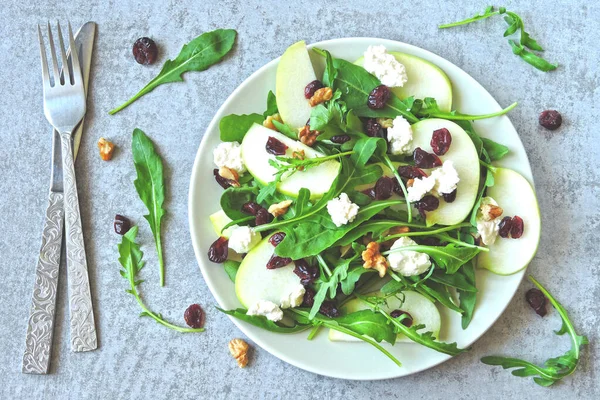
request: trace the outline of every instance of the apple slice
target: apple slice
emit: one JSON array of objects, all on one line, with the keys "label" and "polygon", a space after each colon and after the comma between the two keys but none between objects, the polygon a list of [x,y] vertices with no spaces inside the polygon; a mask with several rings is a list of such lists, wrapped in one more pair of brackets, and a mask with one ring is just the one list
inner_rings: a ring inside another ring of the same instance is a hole
[{"label": "apple slice", "polygon": [[293,271],[295,267],[293,262],[281,268],[271,270],[266,268],[266,264],[274,253],[275,248],[268,240],[269,236],[264,239],[247,254],[241,263],[236,276],[235,283],[235,288],[236,294],[240,302],[247,308],[251,306],[260,300],[270,301],[276,304],[280,304],[281,299],[295,289],[300,283],[300,279]]},{"label": "apple slice", "polygon": [[[226,229],[222,232],[223,228],[232,221],[225,213],[222,209],[209,216],[209,219],[217,236],[221,236],[226,238],[230,237],[231,230],[238,225],[234,225]],[[228,252],[228,260],[231,260],[241,262],[243,257],[233,250],[229,249]]]},{"label": "apple slice", "polygon": [[317,79],[306,45],[305,41],[300,41],[287,48],[281,57],[277,68],[276,77],[276,96],[279,113],[285,123],[295,128],[299,128],[305,125],[311,114],[311,108],[307,100],[304,95],[304,90],[307,84]]},{"label": "apple slice", "polygon": [[[260,183],[265,185],[274,180],[275,168],[269,164],[269,160],[275,159],[274,155],[267,153],[265,146],[270,135],[285,144],[288,148],[285,157],[291,157],[294,151],[303,151],[306,158],[322,157],[324,155],[308,146],[287,137],[275,131],[255,123],[247,132],[241,144],[242,159],[247,169]],[[301,188],[306,188],[310,190],[312,199],[320,197],[329,190],[338,173],[340,164],[335,160],[331,160],[304,171],[299,171],[281,181],[278,185],[278,191],[293,197],[297,196]]]},{"label": "apple slice", "polygon": [[[403,87],[399,87],[391,88],[393,93],[401,99],[405,99],[412,96],[418,99],[423,99],[427,97],[435,98],[441,111],[450,112],[452,107],[452,85],[447,75],[436,65],[419,57],[399,52],[388,52],[392,55],[401,63],[405,66],[408,79],[406,83]],[[354,63],[363,66],[363,56]]]},{"label": "apple slice", "polygon": [[453,203],[448,203],[441,199],[438,209],[426,213],[426,222],[429,227],[435,224],[446,225],[453,225],[461,222],[469,215],[474,204],[478,193],[480,173],[479,159],[476,149],[467,133],[454,122],[442,119],[426,119],[412,125],[413,135],[412,149],[419,147],[429,153],[433,153],[430,143],[433,132],[438,129],[445,128],[449,131],[452,137],[452,143],[446,154],[440,157],[441,161],[452,160],[455,168],[459,174],[460,181],[457,186],[457,196]]},{"label": "apple slice", "polygon": [[[433,333],[434,337],[438,338],[441,326],[441,319],[440,314],[435,304],[417,292],[411,291],[404,291],[404,302],[401,301],[402,295],[398,295],[401,298],[393,297],[388,298],[386,304],[381,306],[383,310],[389,313],[396,309],[407,312],[413,317],[413,325],[423,324],[425,327],[418,330],[419,334],[429,331]],[[370,308],[358,299],[353,299],[343,306],[341,311],[345,314],[354,312]],[[332,341],[361,341],[352,336],[330,329],[328,338]],[[402,334],[397,334],[397,341],[402,342],[413,342]],[[368,295],[369,296],[380,296],[379,291]]]},{"label": "apple slice", "polygon": [[524,231],[522,236],[517,239],[498,237],[494,243],[489,246],[489,252],[481,252],[478,256],[477,263],[478,267],[483,268],[500,275],[508,275],[519,271],[526,267],[534,256],[537,250],[540,238],[541,230],[540,214],[537,199],[533,187],[523,176],[512,170],[498,167],[494,175],[494,186],[487,189],[487,196],[493,197],[504,210],[503,215],[512,217],[517,215],[524,220]]}]

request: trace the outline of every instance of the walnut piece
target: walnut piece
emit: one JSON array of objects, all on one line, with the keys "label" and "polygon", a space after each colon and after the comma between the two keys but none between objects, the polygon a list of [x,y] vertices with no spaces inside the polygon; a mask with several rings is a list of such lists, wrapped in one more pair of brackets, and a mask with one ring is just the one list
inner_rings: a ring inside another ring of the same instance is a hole
[{"label": "walnut piece", "polygon": [[304,127],[299,130],[299,138],[302,143],[308,146],[313,146],[320,132],[311,130],[309,125],[305,125]]},{"label": "walnut piece", "polygon": [[502,215],[503,211],[504,210],[500,207],[492,204],[483,204],[485,205],[481,206],[481,210],[482,218],[486,221],[491,221],[497,218]]},{"label": "walnut piece", "polygon": [[407,188],[412,187],[414,183],[414,179],[409,179],[406,184],[406,186]]},{"label": "walnut piece", "polygon": [[[304,150],[300,150],[298,151],[293,151],[292,154],[292,158],[295,159],[301,160],[305,160],[306,156],[305,157],[305,152]],[[302,171],[304,170],[304,166],[299,166],[297,167],[298,171]]]},{"label": "walnut piece", "polygon": [[114,151],[115,145],[111,142],[102,137],[98,140],[98,141],[97,145],[100,153],[100,158],[101,156],[102,160],[107,161],[111,160]]},{"label": "walnut piece", "polygon": [[387,118],[377,118],[376,120],[378,124],[380,124],[382,128],[387,129],[392,128],[393,126],[393,119]]},{"label": "walnut piece", "polygon": [[240,339],[233,339],[228,343],[229,350],[231,354],[236,360],[240,368],[244,368],[248,363],[248,356],[249,346],[244,340]]},{"label": "walnut piece", "polygon": [[281,202],[270,206],[269,205],[268,212],[271,213],[274,217],[278,217],[286,213],[289,207],[292,203],[294,201],[290,200],[285,200]]},{"label": "walnut piece", "polygon": [[406,226],[397,226],[389,229],[387,235],[394,235],[399,234],[406,233],[410,232],[410,228]]},{"label": "walnut piece", "polygon": [[224,178],[229,180],[238,181],[239,179],[239,174],[234,170],[224,166],[219,168],[219,175]]},{"label": "walnut piece", "polygon": [[318,89],[309,100],[309,105],[312,107],[322,103],[331,99],[333,95],[332,89],[329,87],[325,87]]},{"label": "walnut piece", "polygon": [[374,269],[379,272],[379,275],[382,279],[385,275],[388,267],[387,259],[380,253],[379,248],[379,243],[375,242],[370,242],[367,246],[366,250],[362,252],[362,258],[364,262],[363,267],[367,269]]},{"label": "walnut piece", "polygon": [[270,116],[267,116],[265,120],[263,122],[263,126],[270,129],[277,131],[277,129],[273,123],[272,121],[275,120],[281,123],[283,123],[281,116],[277,113]]}]

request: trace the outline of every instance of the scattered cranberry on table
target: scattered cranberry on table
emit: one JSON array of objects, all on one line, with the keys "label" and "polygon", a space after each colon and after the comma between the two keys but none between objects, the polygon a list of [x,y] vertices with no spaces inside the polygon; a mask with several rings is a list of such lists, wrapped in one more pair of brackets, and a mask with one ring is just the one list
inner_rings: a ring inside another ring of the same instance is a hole
[{"label": "scattered cranberry on table", "polygon": [[187,325],[194,329],[198,329],[203,327],[204,323],[204,312],[200,305],[196,304],[192,304],[185,310],[184,315],[184,319]]},{"label": "scattered cranberry on table", "polygon": [[546,110],[541,112],[539,116],[539,124],[545,128],[549,130],[556,130],[561,126],[562,122],[562,116],[558,111],[554,110]]},{"label": "scattered cranberry on table", "polygon": [[526,300],[535,312],[543,318],[547,313],[546,305],[548,301],[542,292],[539,289],[533,288],[526,292]]},{"label": "scattered cranberry on table", "polygon": [[143,37],[136,40],[133,46],[133,54],[136,61],[140,64],[144,65],[148,65],[152,64],[156,61],[158,54],[158,49],[154,41],[147,37]]},{"label": "scattered cranberry on table", "polygon": [[117,214],[114,219],[114,232],[120,235],[124,235],[129,231],[131,227],[131,223],[129,219],[127,217]]}]

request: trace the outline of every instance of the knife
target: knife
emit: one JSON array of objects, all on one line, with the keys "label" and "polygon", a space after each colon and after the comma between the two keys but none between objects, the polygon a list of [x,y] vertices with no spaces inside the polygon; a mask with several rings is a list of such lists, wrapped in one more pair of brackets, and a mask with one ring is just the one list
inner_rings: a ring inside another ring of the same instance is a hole
[{"label": "knife", "polygon": [[[64,218],[64,208],[62,163],[60,138],[57,132],[53,130],[53,144],[51,182],[42,238],[42,243],[36,269],[36,275],[26,337],[26,343],[22,366],[22,373],[41,374],[47,374],[49,370],[52,342],[60,259],[62,245]],[[77,32],[75,36],[75,43],[81,54],[79,58],[84,82],[84,88],[87,96],[90,69],[96,26],[94,22],[87,22]],[[74,156],[77,155],[83,127],[83,120],[77,128],[73,135],[74,145]],[[94,330],[94,347],[96,347],[96,339]]]}]

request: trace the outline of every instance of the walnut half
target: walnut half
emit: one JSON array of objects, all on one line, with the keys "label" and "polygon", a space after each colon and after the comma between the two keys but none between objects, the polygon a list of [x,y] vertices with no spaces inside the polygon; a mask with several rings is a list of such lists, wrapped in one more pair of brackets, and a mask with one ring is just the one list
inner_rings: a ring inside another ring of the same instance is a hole
[{"label": "walnut half", "polygon": [[274,216],[274,217],[278,217],[286,213],[289,207],[292,203],[294,201],[290,200],[285,200],[279,203],[273,204],[268,208],[268,212]]},{"label": "walnut half", "polygon": [[98,140],[98,141],[97,145],[99,150],[100,155],[102,159],[102,160],[107,161],[111,160],[114,151],[115,145],[111,142],[102,137]]},{"label": "walnut half", "polygon": [[379,248],[379,243],[375,242],[370,242],[367,246],[366,250],[362,252],[362,258],[364,262],[363,267],[367,269],[374,269],[378,271],[381,278],[385,276],[388,266],[386,258],[380,253]]},{"label": "walnut half", "polygon": [[233,339],[228,343],[229,350],[231,354],[236,360],[240,368],[244,368],[248,363],[248,357],[249,345],[244,340],[240,339]]},{"label": "walnut half", "polygon": [[281,117],[279,113],[277,113],[270,116],[265,117],[267,118],[263,121],[263,126],[273,130],[277,131],[277,129],[273,123],[273,120],[277,121],[281,123],[283,122]]},{"label": "walnut half", "polygon": [[331,99],[333,95],[332,89],[329,87],[325,87],[318,89],[309,100],[309,105],[312,107],[322,103]]},{"label": "walnut half", "polygon": [[499,217],[503,214],[503,210],[501,207],[491,204],[483,204],[485,205],[481,206],[481,210],[482,218],[486,221],[491,221]]},{"label": "walnut half", "polygon": [[304,144],[308,146],[313,146],[316,141],[317,138],[320,133],[319,131],[310,130],[310,126],[308,125],[303,126],[305,127],[300,128],[298,136],[299,136],[300,141]]}]

